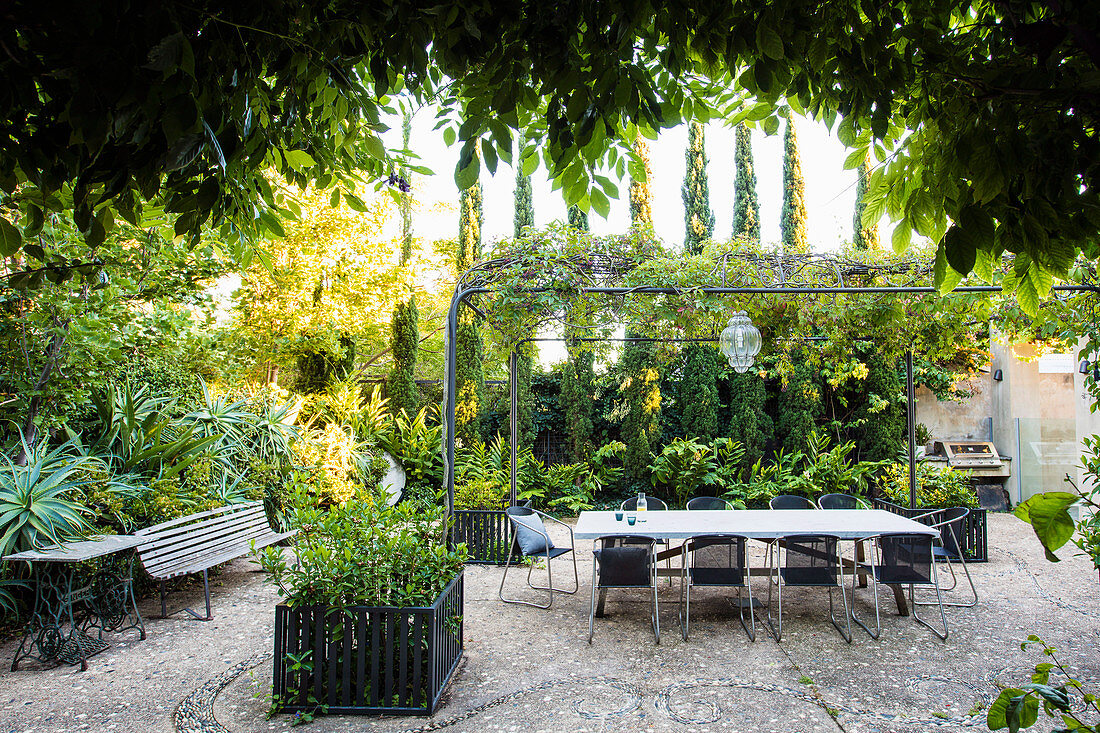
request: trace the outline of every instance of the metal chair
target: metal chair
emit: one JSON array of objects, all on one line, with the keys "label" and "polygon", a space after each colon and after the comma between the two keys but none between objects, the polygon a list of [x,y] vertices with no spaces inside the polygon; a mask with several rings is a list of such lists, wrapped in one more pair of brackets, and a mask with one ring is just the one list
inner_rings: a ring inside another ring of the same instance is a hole
[{"label": "metal chair", "polygon": [[[782,586],[807,587],[827,587],[829,591],[830,619],[847,643],[851,643],[852,638],[846,592],[843,582],[843,565],[837,553],[839,538],[833,535],[808,534],[787,536],[773,543],[780,543],[783,551],[783,563],[776,562],[776,552],[769,553],[769,576],[774,567],[774,579],[769,584],[767,625],[777,642],[782,639]],[[833,591],[836,586],[840,588],[845,613],[846,630],[840,626],[835,617]],[[773,623],[771,601],[773,583],[778,589],[778,627]]]},{"label": "metal chair", "polygon": [[[891,533],[869,538],[872,550],[869,563],[859,565],[859,569],[871,577],[875,604],[876,627],[874,632],[855,615],[856,572],[853,573],[853,601],[850,617],[874,639],[879,639],[881,632],[881,625],[878,584],[908,585],[913,618],[926,627],[943,640],[947,639],[949,633],[933,553],[933,537],[928,535],[904,533]],[[915,585],[931,585],[935,587],[943,628],[942,633],[918,615],[917,606],[914,596]]]},{"label": "metal chair", "polygon": [[[668,509],[667,504],[662,499],[647,495],[646,498],[648,511],[664,511]],[[634,496],[623,501],[620,506],[620,511],[637,511],[637,497]]]},{"label": "metal chair", "polygon": [[[505,510],[511,526],[511,538],[505,566],[497,596],[504,602],[531,606],[546,609],[552,606],[554,593],[575,594],[579,588],[579,580],[574,549],[573,529],[569,525],[546,514],[530,508],[516,506]],[[548,592],[548,600],[546,604],[542,604],[517,598],[508,598],[503,595],[504,586],[513,557],[518,554],[531,559],[539,558],[546,559],[548,586],[540,586],[533,583],[531,577],[536,563],[530,563],[527,578],[528,587]],[[572,554],[574,574],[574,589],[568,590],[553,587],[551,567],[551,559],[567,554]],[[570,536],[570,547],[555,547],[541,519],[546,519],[566,527]]]},{"label": "metal chair", "polygon": [[[751,641],[755,641],[755,619],[748,558],[746,551],[747,538],[741,535],[723,534],[711,534],[689,538],[683,546],[680,606],[680,619],[682,635],[685,641],[688,639],[690,622],[690,591],[693,586],[737,587],[738,591],[738,603],[740,610],[740,621]],[[747,589],[750,625],[746,625],[744,607],[741,602],[742,588]]]},{"label": "metal chair", "polygon": [[652,588],[653,594],[652,624],[656,643],[660,643],[659,612],[656,577],[655,548],[656,542],[653,538],[638,536],[621,535],[598,538],[594,543],[600,548],[594,550],[590,615],[589,644],[593,637],[597,590],[639,588]]},{"label": "metal chair", "polygon": [[844,510],[869,509],[870,505],[857,496],[840,493],[831,493],[823,495],[817,499],[817,506],[823,510]]},{"label": "metal chair", "polygon": [[[912,518],[939,530],[941,534],[933,544],[932,552],[934,562],[946,564],[952,579],[951,586],[941,589],[945,592],[951,592],[957,587],[958,579],[954,569],[954,561],[961,564],[971,590],[972,599],[966,602],[946,601],[941,605],[955,607],[974,607],[978,600],[978,595],[967,565],[961,539],[966,531],[966,521],[971,509],[964,507],[952,507],[930,511]],[[917,601],[917,605],[936,605],[929,601]]]},{"label": "metal chair", "polygon": [[685,506],[686,510],[732,510],[733,507],[731,503],[721,498],[717,497],[700,496],[690,499]]},{"label": "metal chair", "polygon": [[817,507],[812,500],[801,496],[793,495],[779,495],[769,500],[769,508],[773,510],[788,510],[817,509]]}]

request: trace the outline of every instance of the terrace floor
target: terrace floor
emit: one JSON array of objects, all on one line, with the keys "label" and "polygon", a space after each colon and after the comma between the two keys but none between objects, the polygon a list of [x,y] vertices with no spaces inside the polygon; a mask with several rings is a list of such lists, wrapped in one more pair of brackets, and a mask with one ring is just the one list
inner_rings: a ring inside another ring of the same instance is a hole
[{"label": "terrace floor", "polygon": [[[846,644],[829,623],[827,596],[820,589],[793,589],[784,597],[784,640],[778,644],[760,627],[756,643],[749,643],[724,592],[693,591],[692,635],[683,642],[677,622],[678,586],[661,585],[662,644],[654,645],[645,593],[624,591],[609,596],[606,618],[598,619],[593,645],[587,644],[591,543],[579,543],[580,593],[556,598],[550,611],[502,604],[496,596],[502,568],[469,566],[466,579],[465,655],[437,713],[429,718],[321,717],[308,726],[313,731],[615,731],[892,732],[985,730],[985,711],[1001,686],[1026,683],[1041,652],[1020,650],[1020,642],[1033,632],[1051,642],[1083,681],[1100,686],[1100,605],[1096,573],[1086,559],[1064,551],[1061,564],[1047,562],[1029,527],[1008,515],[989,515],[990,562],[971,566],[982,599],[976,609],[948,608],[951,636],[945,644],[910,619],[887,614],[880,642],[855,627],[853,644]],[[0,643],[0,731],[202,731],[211,733],[285,730],[291,716],[267,717],[275,591],[242,559],[220,573],[213,588],[215,620],[204,624],[181,614],[161,621],[156,598],[142,604],[149,638],[139,642],[131,632],[89,662],[89,668],[25,666],[19,672],[7,672],[17,641]],[[201,605],[201,587],[170,596],[177,604]],[[860,615],[873,614],[868,590],[859,591]],[[766,580],[755,579],[758,596],[766,592]],[[564,580],[566,565],[559,559],[554,565]],[[1033,730],[1051,730],[1043,719]]]}]

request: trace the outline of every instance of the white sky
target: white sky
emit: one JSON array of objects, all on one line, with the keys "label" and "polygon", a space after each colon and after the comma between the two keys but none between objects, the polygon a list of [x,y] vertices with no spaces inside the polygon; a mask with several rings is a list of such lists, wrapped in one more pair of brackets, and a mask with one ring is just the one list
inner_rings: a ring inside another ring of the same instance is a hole
[{"label": "white sky", "polygon": [[[804,178],[810,244],[815,251],[831,250],[852,239],[852,220],[857,176],[855,170],[844,170],[843,162],[849,151],[821,123],[800,118],[796,122]],[[684,236],[683,209],[681,190],[684,176],[687,126],[662,131],[657,140],[650,143],[653,174],[654,224],[657,235],[667,244],[681,244]],[[458,146],[447,148],[439,131],[431,131],[435,119],[424,111],[415,119],[410,146],[437,175],[416,178],[414,185],[421,202],[444,201],[457,203],[458,193],[452,177],[458,154]],[[716,218],[714,240],[731,238],[734,185],[734,134],[731,128],[715,122],[707,125],[706,144],[711,208]],[[782,199],[783,128],[770,138],[758,130],[751,131],[760,207],[762,240],[766,243],[779,242],[779,222]],[[514,171],[502,162],[494,176],[482,170],[484,212],[483,243],[513,235],[513,205]],[[540,227],[565,218],[567,210],[560,191],[552,191],[545,169],[541,167],[533,174],[535,223]],[[629,227],[628,180],[620,183],[620,199],[612,201],[610,217],[605,220],[593,211],[588,214],[593,233],[621,233]],[[457,208],[451,214],[418,215],[413,223],[417,234],[429,240],[457,236],[458,226]],[[385,136],[389,144],[400,147],[398,124]],[[884,241],[888,241],[890,228],[885,220],[879,227]]]}]

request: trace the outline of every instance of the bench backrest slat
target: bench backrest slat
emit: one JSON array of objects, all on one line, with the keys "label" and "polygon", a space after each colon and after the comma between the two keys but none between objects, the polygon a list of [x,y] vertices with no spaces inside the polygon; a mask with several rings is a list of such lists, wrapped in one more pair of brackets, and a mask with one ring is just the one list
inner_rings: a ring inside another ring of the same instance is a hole
[{"label": "bench backrest slat", "polygon": [[192,524],[201,519],[227,513],[235,513],[245,511],[253,511],[258,507],[262,508],[262,502],[244,502],[242,503],[232,504],[166,521],[143,529],[137,530],[132,534],[139,536],[143,536],[147,534],[155,534],[167,529],[180,525]]},{"label": "bench backrest slat", "polygon": [[155,561],[169,561],[178,556],[190,554],[205,547],[226,544],[247,544],[247,539],[266,534],[273,534],[265,521],[261,519],[233,527],[223,527],[198,535],[192,535],[175,538],[175,541],[148,548],[143,548],[139,551],[144,563]]}]

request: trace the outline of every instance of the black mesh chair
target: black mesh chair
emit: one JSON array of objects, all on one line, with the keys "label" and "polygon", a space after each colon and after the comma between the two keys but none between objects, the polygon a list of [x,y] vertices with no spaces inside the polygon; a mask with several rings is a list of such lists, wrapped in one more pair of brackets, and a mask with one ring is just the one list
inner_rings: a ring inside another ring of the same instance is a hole
[{"label": "black mesh chair", "polygon": [[[932,553],[935,562],[945,564],[951,576],[951,585],[943,588],[943,592],[951,592],[957,587],[958,579],[953,564],[958,562],[962,568],[971,590],[971,599],[965,602],[959,601],[943,601],[942,605],[956,607],[973,607],[978,601],[977,591],[966,562],[961,538],[965,535],[967,518],[971,509],[964,507],[953,507],[933,511],[914,517],[915,520],[928,525],[939,530],[940,534],[933,546]],[[930,601],[917,601],[917,605],[937,605]]]},{"label": "black mesh chair", "polygon": [[[855,615],[855,576],[859,573],[853,573],[853,602],[850,617],[874,639],[879,639],[881,632],[881,623],[878,584],[908,585],[913,618],[945,641],[949,635],[946,616],[933,555],[934,538],[929,535],[897,533],[880,535],[870,538],[872,549],[869,563],[859,565],[859,570],[872,578],[872,591],[874,595],[876,624],[874,632]],[[916,585],[934,586],[943,626],[942,633],[919,616],[913,590]]]},{"label": "black mesh chair", "polygon": [[779,495],[769,500],[769,508],[773,510],[787,510],[818,509],[812,500],[801,496],[793,495]]},{"label": "black mesh chair", "polygon": [[[827,587],[829,592],[830,619],[845,640],[850,643],[852,639],[846,591],[843,582],[843,566],[838,553],[839,538],[832,535],[791,535],[777,541],[780,545],[782,562],[777,562],[777,552],[769,553],[769,575],[774,567],[774,576],[769,588],[767,625],[776,641],[782,641],[782,592],[784,586],[803,587]],[[840,587],[844,609],[845,628],[842,628],[835,617],[833,590]],[[778,627],[773,623],[771,601],[773,584],[778,590]]]},{"label": "black mesh chair", "polygon": [[830,493],[822,496],[817,499],[817,506],[823,510],[849,510],[866,509],[870,508],[868,504],[858,497],[852,495],[840,493]]},{"label": "black mesh chair", "polygon": [[656,643],[660,643],[659,612],[657,593],[655,553],[655,542],[653,538],[637,536],[609,536],[597,539],[595,543],[598,548],[593,551],[593,565],[589,643],[593,637],[597,590],[651,588],[653,595],[652,625]]},{"label": "black mesh chair", "polygon": [[[648,511],[664,511],[668,509],[667,503],[658,498],[647,495],[646,498]],[[620,511],[630,511],[632,512],[637,510],[637,497],[635,496],[623,501],[620,506]]]},{"label": "black mesh chair", "polygon": [[688,501],[685,507],[688,510],[729,510],[733,509],[732,505],[727,501],[718,497],[699,496]]},{"label": "black mesh chair", "polygon": [[[737,587],[741,623],[751,641],[755,641],[755,620],[748,559],[746,551],[747,537],[722,533],[692,537],[683,544],[680,608],[680,622],[684,641],[688,639],[690,623],[690,595],[693,586]],[[744,607],[741,603],[742,589],[747,589],[750,624],[746,625]]]},{"label": "black mesh chair", "polygon": [[[506,514],[510,522],[511,538],[505,566],[497,596],[504,602],[531,606],[546,609],[552,607],[554,593],[575,594],[579,588],[579,579],[574,551],[573,529],[569,525],[546,514],[530,508],[517,506],[506,509]],[[517,555],[532,559],[545,559],[548,582],[547,587],[533,584],[531,577],[536,563],[530,563],[527,578],[527,585],[534,589],[548,592],[548,601],[543,604],[516,598],[508,598],[503,595],[505,583],[512,560]],[[570,590],[553,587],[551,567],[551,560],[566,554],[572,555],[574,575],[574,588]],[[550,538],[544,524],[543,518],[568,528],[570,539],[570,547],[556,547]]]}]

